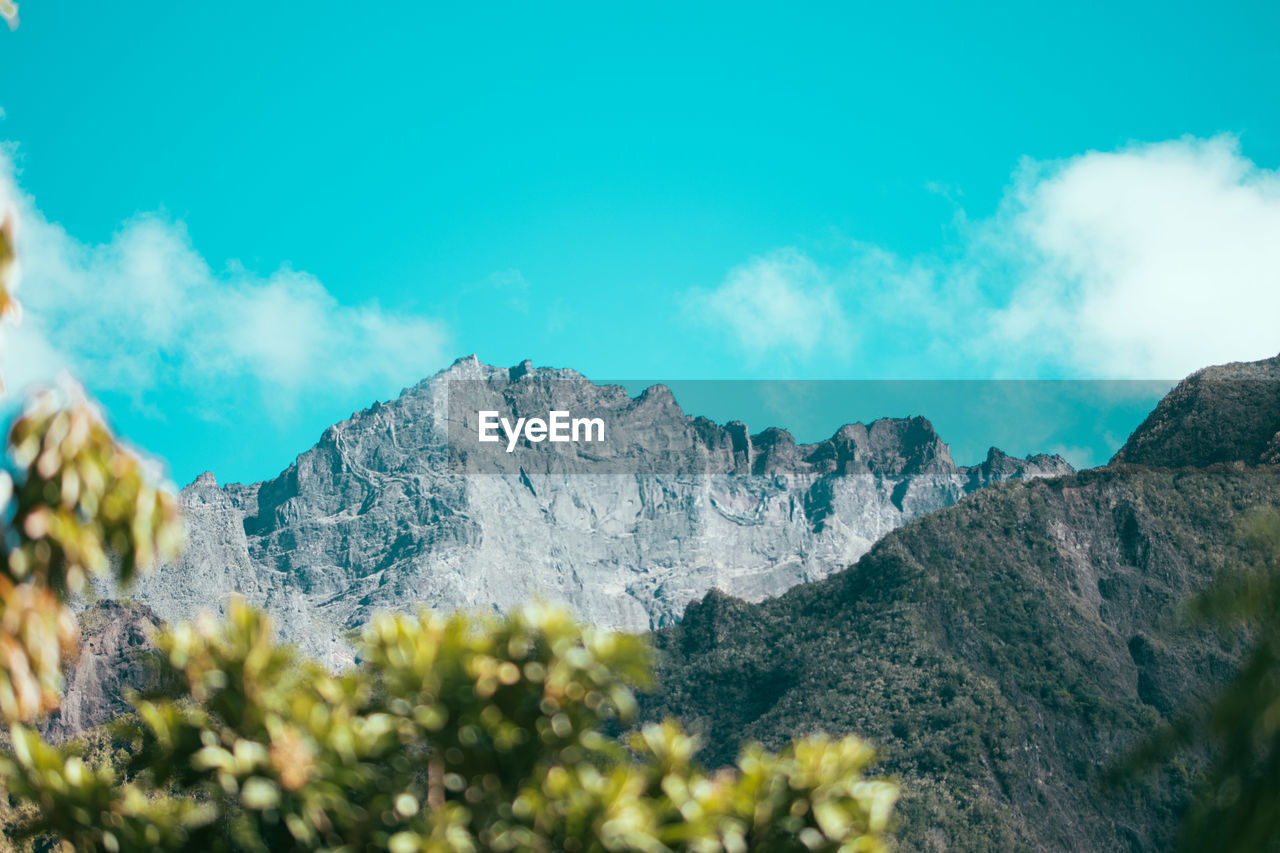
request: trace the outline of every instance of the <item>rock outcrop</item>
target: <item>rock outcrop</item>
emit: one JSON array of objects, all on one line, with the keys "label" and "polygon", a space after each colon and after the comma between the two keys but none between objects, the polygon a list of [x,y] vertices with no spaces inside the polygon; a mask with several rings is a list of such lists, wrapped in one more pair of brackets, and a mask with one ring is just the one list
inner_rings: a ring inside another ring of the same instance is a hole
[{"label": "rock outcrop", "polygon": [[125,698],[129,692],[149,693],[163,689],[160,671],[154,660],[155,646],[152,639],[163,623],[150,608],[137,603],[107,600],[94,603],[78,614],[80,641],[76,656],[69,663],[65,671],[66,684],[60,707],[39,724],[44,735],[56,741],[75,737],[92,728],[115,719],[132,710]]},{"label": "rock outcrop", "polygon": [[[471,358],[326,430],[318,444],[272,481],[220,487],[208,473],[181,491],[190,538],[182,563],[151,573],[129,592],[168,621],[190,618],[203,609],[217,609],[233,591],[270,610],[287,638],[336,665],[346,660],[343,633],[363,624],[374,610],[424,604],[440,608],[506,608],[534,597],[566,601],[589,623],[641,631],[676,622],[686,605],[713,588],[755,602],[852,563],[884,535],[912,518],[935,511],[992,482],[1069,474],[1072,468],[1056,456],[1013,459],[993,449],[984,464],[959,467],[925,418],[888,419],[842,427],[828,440],[804,446],[778,428],[752,434],[741,422],[720,425],[684,414],[666,387],[656,386],[633,398],[618,386],[595,386],[573,371],[531,367],[495,368]],[[511,467],[502,474],[477,471],[450,449],[450,428],[476,412],[459,394],[490,400],[514,414],[545,413],[553,402],[606,419],[610,432],[609,446],[523,446],[516,454],[491,457]]]}]

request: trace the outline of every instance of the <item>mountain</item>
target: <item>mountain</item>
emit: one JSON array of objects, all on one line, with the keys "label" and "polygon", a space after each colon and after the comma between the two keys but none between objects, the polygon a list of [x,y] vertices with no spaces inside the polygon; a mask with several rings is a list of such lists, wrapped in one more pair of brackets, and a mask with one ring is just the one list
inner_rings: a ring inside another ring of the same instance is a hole
[{"label": "mountain", "polygon": [[1189,376],[1162,400],[1116,455],[1112,461],[1151,465],[1194,466],[1237,460],[1249,463],[1280,464],[1280,359],[1280,355],[1267,360],[1208,367]]},{"label": "mountain", "polygon": [[[591,624],[638,631],[673,623],[689,603],[713,588],[755,602],[846,566],[888,532],[913,518],[935,511],[992,482],[1067,474],[1072,469],[1057,456],[1013,459],[993,448],[981,466],[958,467],[928,421],[918,417],[844,426],[828,440],[803,446],[779,428],[751,434],[743,423],[718,424],[685,414],[665,387],[655,385],[633,399],[619,386],[595,385],[574,371],[520,365],[508,370],[469,359],[326,430],[319,442],[270,482],[221,486],[207,473],[180,492],[190,539],[182,561],[143,578],[128,594],[168,621],[190,618],[236,591],[272,612],[286,637],[335,665],[347,658],[342,636],[377,610],[423,603],[440,609],[507,607],[535,596],[567,601]],[[487,407],[515,419],[558,407],[598,417],[608,426],[610,440],[596,444],[521,444],[509,454],[504,442],[475,444],[476,415]]]},{"label": "mountain", "polygon": [[[910,851],[1167,850],[1206,756],[1192,752],[1138,783],[1104,789],[1102,774],[1187,704],[1210,695],[1234,673],[1249,633],[1219,637],[1187,626],[1182,605],[1223,568],[1247,559],[1238,521],[1257,506],[1280,506],[1280,475],[1266,434],[1277,412],[1265,383],[1277,360],[1195,373],[1167,396],[1106,468],[1029,481],[1033,468],[995,452],[977,469],[956,469],[925,421],[914,419],[843,428],[831,441],[798,448],[775,431],[749,436],[744,428],[672,416],[663,435],[700,436],[696,445],[708,485],[683,497],[689,526],[778,473],[810,539],[785,540],[812,544],[862,518],[841,495],[882,495],[871,514],[896,507],[900,520],[958,482],[973,494],[888,532],[849,568],[754,604],[712,588],[656,633],[659,683],[641,705],[646,719],[675,714],[705,737],[704,761],[722,765],[745,737],[776,746],[808,730],[861,733],[881,745],[885,768],[904,782],[900,849]],[[359,532],[361,515],[388,514],[429,484],[486,537],[502,536],[503,524],[560,525],[566,547],[582,548],[592,535],[609,542],[615,528],[582,534],[559,515],[565,502],[599,487],[589,475],[566,473],[562,456],[513,475],[465,474],[452,468],[437,440],[450,410],[438,397],[449,371],[338,426],[275,482],[221,488],[204,476],[182,493],[194,519],[187,563],[145,591],[151,600],[191,609],[202,584],[211,604],[231,583],[272,604],[292,636],[331,627],[331,602],[317,601],[281,567],[262,572],[263,551],[312,530]],[[87,655],[73,669],[64,719],[105,720],[122,685],[148,679],[134,626],[159,619],[146,605],[104,602],[86,630]],[[516,401],[568,372],[508,371],[464,361],[450,369]],[[613,415],[673,407],[659,389],[634,398],[604,388]],[[687,482],[641,451],[648,476],[675,490]],[[795,535],[795,528],[766,513],[745,534]],[[362,511],[315,513],[336,492]],[[1226,372],[1251,381],[1233,388],[1205,381]],[[652,535],[652,520],[629,527],[633,539]],[[535,496],[548,503],[541,519],[524,508]],[[499,514],[482,513],[480,500],[505,500]],[[411,574],[431,561],[381,568]],[[364,490],[376,486],[395,496],[385,504]],[[429,400],[438,419],[423,426]],[[738,576],[728,562],[717,578]],[[325,547],[296,554],[331,555]]]},{"label": "mountain", "polygon": [[887,770],[901,777],[905,794],[901,845],[904,850],[1167,850],[1203,755],[1185,758],[1145,781],[1112,792],[1101,787],[1102,774],[1187,703],[1204,698],[1232,674],[1248,636],[1220,637],[1191,629],[1181,617],[1185,602],[1221,569],[1247,559],[1238,522],[1255,506],[1280,506],[1280,469],[1265,452],[1280,420],[1274,360],[1200,371],[1176,387],[1137,430],[1110,466],[1049,480],[996,485],[891,532],[849,569],[756,605],[713,592],[689,607],[682,622],[657,632],[659,688],[644,701],[647,718],[675,715],[705,736],[709,763],[725,763],[742,737],[777,745],[803,731],[858,732],[881,744]]},{"label": "mountain", "polygon": [[93,603],[78,615],[80,641],[76,655],[65,668],[66,683],[60,708],[39,723],[42,733],[56,742],[77,736],[94,727],[117,718],[132,710],[125,698],[128,692],[150,693],[162,689],[158,667],[153,664],[154,636],[164,623],[148,607],[137,603],[106,600]]}]

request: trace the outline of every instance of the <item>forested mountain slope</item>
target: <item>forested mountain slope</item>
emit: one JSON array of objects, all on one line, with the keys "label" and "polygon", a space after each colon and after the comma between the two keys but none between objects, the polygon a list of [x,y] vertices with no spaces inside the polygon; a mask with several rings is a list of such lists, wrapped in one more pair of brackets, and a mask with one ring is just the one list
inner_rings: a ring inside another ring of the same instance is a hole
[{"label": "forested mountain slope", "polygon": [[1234,363],[1205,368],[1189,376],[1164,398],[1129,439],[1113,461],[1172,467],[1208,465],[1217,462],[1238,460],[1251,464],[1280,464],[1280,359],[1279,355],[1274,358],[1253,362]]},{"label": "forested mountain slope", "polygon": [[[1156,461],[1154,447],[1196,447],[1194,459],[1176,456],[1181,468],[1122,464],[1045,481],[995,486],[892,532],[847,571],[754,606],[714,592],[689,608],[682,623],[655,634],[660,653],[660,686],[648,700],[647,716],[674,714],[705,733],[711,763],[728,761],[731,744],[746,736],[774,745],[804,729],[862,732],[882,745],[887,768],[903,776],[903,847],[910,850],[1167,850],[1196,768],[1179,765],[1119,792],[1100,789],[1100,775],[1185,702],[1204,696],[1231,675],[1244,637],[1227,640],[1185,625],[1183,603],[1224,566],[1245,558],[1238,520],[1253,507],[1280,505],[1280,466],[1256,464],[1256,424],[1218,424],[1216,446],[1178,432],[1167,420],[1149,420],[1120,455]],[[1187,403],[1176,420],[1196,430],[1213,414]],[[1196,399],[1185,383],[1169,395],[1173,403]],[[1195,468],[1186,462],[1245,458]],[[1226,414],[1259,411],[1249,402]]]}]

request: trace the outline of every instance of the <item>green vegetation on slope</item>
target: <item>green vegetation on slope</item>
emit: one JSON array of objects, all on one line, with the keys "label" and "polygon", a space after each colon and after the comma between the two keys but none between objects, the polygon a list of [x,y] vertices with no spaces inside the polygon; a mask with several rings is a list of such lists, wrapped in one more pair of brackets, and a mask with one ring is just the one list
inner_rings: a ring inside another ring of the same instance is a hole
[{"label": "green vegetation on slope", "polygon": [[1179,850],[1195,853],[1267,853],[1280,850],[1280,718],[1280,511],[1261,507],[1247,517],[1242,531],[1250,541],[1252,561],[1229,569],[1193,601],[1193,613],[1203,622],[1230,636],[1246,624],[1252,630],[1248,648],[1232,681],[1208,702],[1189,706],[1179,718],[1135,755],[1136,767],[1158,765],[1161,759],[1195,749],[1198,744],[1212,744],[1211,763],[1178,838]]},{"label": "green vegetation on slope", "polygon": [[771,745],[806,731],[865,732],[886,754],[885,768],[903,781],[903,847],[924,850],[1167,850],[1203,764],[1204,752],[1193,750],[1150,779],[1115,791],[1102,788],[1104,773],[1188,701],[1206,698],[1231,676],[1246,638],[1243,628],[1220,637],[1193,631],[1181,617],[1185,602],[1223,568],[1244,558],[1237,520],[1254,507],[1280,504],[1280,470],[1221,464],[1207,469],[1170,470],[1120,466],[1053,480],[994,487],[892,533],[849,571],[754,607],[715,593],[690,608],[682,624],[657,634],[659,689],[644,701],[646,716],[675,714],[709,739],[708,762],[729,760],[725,745],[747,736]]},{"label": "green vegetation on slope", "polygon": [[1280,355],[1266,360],[1206,367],[1186,378],[1158,404],[1115,456],[1114,462],[1172,467],[1203,466],[1221,462],[1242,461],[1251,464],[1280,464]]}]

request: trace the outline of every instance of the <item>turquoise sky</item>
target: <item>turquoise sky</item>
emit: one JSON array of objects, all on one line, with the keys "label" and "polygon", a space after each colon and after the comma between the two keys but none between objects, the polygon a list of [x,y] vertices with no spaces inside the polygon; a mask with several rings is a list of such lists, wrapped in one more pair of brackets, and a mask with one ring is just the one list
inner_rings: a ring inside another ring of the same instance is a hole
[{"label": "turquoise sky", "polygon": [[[851,378],[1013,375],[1076,376],[1099,372],[1073,352],[1040,349],[1024,363],[996,342],[975,355],[948,340],[985,335],[982,311],[1006,304],[1027,275],[1023,256],[980,249],[1026,229],[1001,229],[1017,187],[1036,187],[1036,167],[1180,140],[1228,139],[1225,157],[1248,167],[1239,184],[1256,189],[1280,163],[1280,3],[865,4],[558,4],[102,3],[23,0],[21,27],[0,34],[0,137],[16,145],[17,184],[43,216],[83,247],[107,247],[142,214],[178,229],[212,271],[208,285],[303,270],[341,306],[424,319],[436,332],[417,357],[406,344],[367,381],[263,380],[243,365],[203,388],[183,373],[162,370],[133,388],[82,353],[70,360],[125,434],[167,459],[180,483],[209,467],[224,481],[270,477],[315,440],[325,426],[472,351],[491,364],[532,360],[610,378]],[[732,308],[734,271],[779,256],[789,281],[778,293],[812,297],[794,317],[766,301]],[[915,281],[944,331],[930,332],[884,302]],[[1106,372],[1130,378],[1167,378],[1183,364],[1135,357]],[[753,323],[776,316],[814,326],[813,338],[753,333]],[[152,345],[121,323],[122,349]],[[272,381],[289,386],[290,403],[276,412]],[[198,357],[167,343],[163,364]],[[64,319],[51,314],[45,328],[55,337]],[[342,372],[345,363],[324,362],[314,372]],[[361,359],[359,340],[342,357]]]}]

